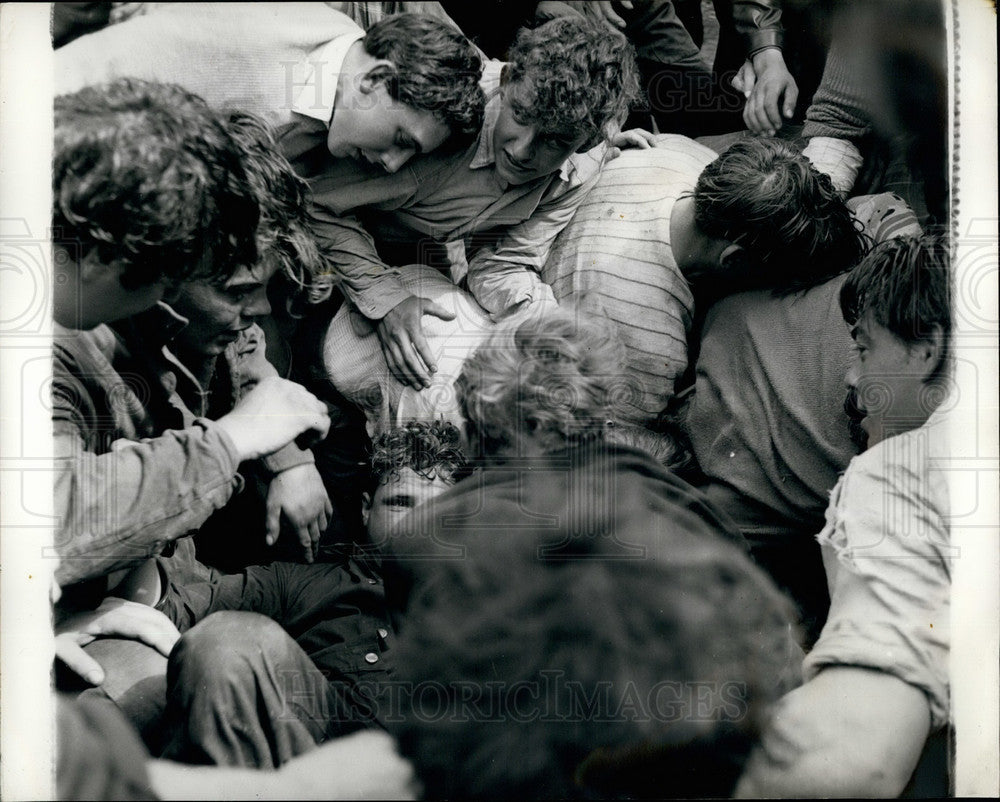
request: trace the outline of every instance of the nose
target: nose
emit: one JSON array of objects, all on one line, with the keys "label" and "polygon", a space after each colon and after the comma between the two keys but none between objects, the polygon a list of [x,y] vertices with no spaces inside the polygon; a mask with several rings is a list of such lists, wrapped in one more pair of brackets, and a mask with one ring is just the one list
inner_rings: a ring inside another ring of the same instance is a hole
[{"label": "nose", "polygon": [[391,174],[396,172],[407,162],[414,152],[412,148],[402,148],[397,146],[382,152],[379,158],[379,162],[385,171]]},{"label": "nose", "polygon": [[265,316],[271,314],[271,307],[267,295],[266,288],[262,287],[253,292],[249,297],[248,301],[243,310],[243,317],[256,318]]},{"label": "nose", "polygon": [[529,166],[533,161],[535,156],[536,144],[538,136],[537,131],[533,126],[522,126],[516,137],[507,145],[506,149],[510,157],[524,166]]},{"label": "nose", "polygon": [[845,375],[845,380],[848,386],[857,390],[858,383],[860,376],[858,366],[856,361],[852,361]]}]

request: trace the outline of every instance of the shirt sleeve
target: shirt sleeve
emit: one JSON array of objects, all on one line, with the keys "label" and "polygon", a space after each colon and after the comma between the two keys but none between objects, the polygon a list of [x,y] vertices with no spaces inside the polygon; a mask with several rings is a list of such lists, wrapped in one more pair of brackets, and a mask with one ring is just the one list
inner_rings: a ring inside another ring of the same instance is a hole
[{"label": "shirt sleeve", "polygon": [[201,525],[211,513],[228,502],[235,486],[238,455],[229,437],[211,421],[199,419],[189,428],[142,441],[116,440],[108,453],[98,454],[88,451],[82,435],[70,422],[56,420],[54,434],[55,464],[55,511],[60,522],[56,550],[61,560],[55,576],[61,586],[101,576],[157,554],[166,545]]},{"label": "shirt sleeve", "polygon": [[[467,278],[469,290],[482,307],[498,318],[519,305],[537,303],[556,305],[552,289],[541,279],[540,274],[556,237],[568,224],[578,208],[596,184],[600,175],[600,168],[592,165],[591,173],[580,183],[572,187],[562,180],[557,180],[528,219],[507,231],[494,247],[486,246],[469,261]],[[599,161],[604,152],[601,148],[600,155],[589,153],[586,158]]]},{"label": "shirt sleeve", "polygon": [[947,508],[946,489],[940,472],[930,470],[926,455],[926,432],[920,430],[888,439],[854,460],[834,491],[827,514],[827,525],[817,539],[837,556],[829,617],[819,640],[803,664],[808,679],[827,666],[855,666],[880,670],[922,690],[928,698],[933,727],[941,727],[948,721],[949,699],[948,652],[949,648],[950,546],[944,514]]},{"label": "shirt sleeve", "polygon": [[750,57],[761,50],[771,47],[781,48],[783,44],[783,29],[781,21],[782,12],[780,0],[733,0],[733,17],[736,29],[743,39]]}]

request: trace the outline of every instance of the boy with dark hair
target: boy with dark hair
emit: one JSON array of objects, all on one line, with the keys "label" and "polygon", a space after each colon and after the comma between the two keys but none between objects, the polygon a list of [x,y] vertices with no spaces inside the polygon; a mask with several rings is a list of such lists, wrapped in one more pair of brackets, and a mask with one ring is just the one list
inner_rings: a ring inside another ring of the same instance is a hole
[{"label": "boy with dark hair", "polygon": [[[60,613],[91,609],[112,590],[120,597],[100,622],[100,635],[142,639],[161,647],[157,627],[167,619],[148,606],[128,604],[128,598],[155,604],[161,581],[153,556],[178,550],[171,559],[182,572],[194,569],[186,535],[229,499],[236,485],[238,463],[267,455],[299,438],[326,434],[329,424],[325,406],[298,385],[274,377],[266,378],[218,421],[189,418],[168,432],[145,405],[149,388],[124,366],[131,357],[121,339],[105,323],[152,306],[175,281],[199,275],[218,276],[255,261],[258,208],[241,163],[242,152],[207,104],[180,88],[131,79],[56,99],[53,184],[56,276],[53,387],[53,426],[56,458],[55,507],[61,521],[55,546],[61,561],[54,575],[63,589]],[[80,648],[94,640],[92,631],[66,629],[57,639],[57,653],[65,664],[95,685],[103,681],[105,672]],[[136,616],[151,626],[136,628]],[[163,241],[165,257],[155,246]]]},{"label": "boy with dark hair", "polygon": [[744,289],[773,288],[785,293],[808,288],[852,268],[867,250],[867,240],[828,176],[815,169],[806,157],[786,142],[772,138],[749,138],[737,142],[703,170],[692,195],[675,204],[673,221],[679,235],[672,244],[680,267],[689,279],[724,279],[726,293]]},{"label": "boy with dark hair", "polygon": [[482,118],[481,61],[474,47],[453,26],[426,16],[404,14],[385,18],[366,32],[341,13],[321,3],[259,3],[234,7],[224,4],[201,3],[190,7],[163,3],[149,13],[85,36],[56,51],[56,89],[62,93],[124,74],[179,84],[205,98],[211,105],[255,113],[277,127],[282,148],[299,173],[312,163],[346,158],[375,164],[392,173],[415,154],[433,151],[453,135],[469,139],[478,129]]},{"label": "boy with dark hair", "polygon": [[817,538],[823,548],[831,598],[829,619],[803,666],[807,682],[784,699],[739,791],[748,796],[899,796],[913,773],[928,736],[949,724],[949,633],[950,561],[955,555],[949,544],[947,487],[939,466],[948,456],[944,418],[950,371],[951,295],[950,257],[946,239],[929,236],[895,239],[877,246],[848,277],[841,291],[841,307],[858,349],[846,380],[857,392],[869,449],[853,459],[831,495],[826,524]]},{"label": "boy with dark hair", "polygon": [[[55,246],[54,318],[60,326],[86,330],[154,304],[171,285],[194,277],[217,278],[256,260],[255,233],[259,213],[241,164],[239,149],[200,99],[177,87],[123,80],[54,99],[53,213],[52,223]],[[163,132],[165,123],[175,127],[174,135]]]}]

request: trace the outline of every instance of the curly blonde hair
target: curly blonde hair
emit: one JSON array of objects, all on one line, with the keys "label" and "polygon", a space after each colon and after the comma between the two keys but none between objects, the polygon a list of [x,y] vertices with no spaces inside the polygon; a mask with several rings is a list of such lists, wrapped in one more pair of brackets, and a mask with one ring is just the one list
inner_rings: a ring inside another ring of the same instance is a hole
[{"label": "curly blonde hair", "polygon": [[520,441],[529,440],[548,453],[580,441],[602,437],[607,421],[616,417],[616,411],[633,390],[622,370],[623,350],[607,319],[579,315],[565,308],[496,333],[466,361],[455,386],[466,423],[468,440],[487,458],[508,454]]},{"label": "curly blonde hair", "polygon": [[607,138],[609,124],[622,124],[639,90],[638,70],[632,45],[622,36],[617,36],[584,18],[562,17],[550,21],[534,29],[522,29],[509,52],[503,80],[508,83],[521,83],[524,90],[516,111],[520,123],[537,125],[541,133],[576,136],[586,133],[584,148],[590,148]]}]

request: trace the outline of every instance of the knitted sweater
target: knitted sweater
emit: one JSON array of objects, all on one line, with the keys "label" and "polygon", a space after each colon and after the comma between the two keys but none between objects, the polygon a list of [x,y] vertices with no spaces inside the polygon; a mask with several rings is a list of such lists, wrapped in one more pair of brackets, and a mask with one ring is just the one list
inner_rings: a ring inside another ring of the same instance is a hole
[{"label": "knitted sweater", "polygon": [[[361,28],[346,16],[321,3],[180,3],[160,5],[148,13],[80,38],[55,53],[55,91],[57,95],[124,76],[177,84],[203,97],[210,105],[250,111],[279,127],[292,121],[292,104],[312,76],[320,75],[325,82],[328,70],[339,71],[339,65],[327,65],[316,73],[310,59],[318,48],[341,35],[360,34]],[[322,86],[323,94],[331,93],[334,86]],[[315,86],[318,99],[322,87]]]}]

